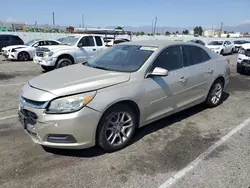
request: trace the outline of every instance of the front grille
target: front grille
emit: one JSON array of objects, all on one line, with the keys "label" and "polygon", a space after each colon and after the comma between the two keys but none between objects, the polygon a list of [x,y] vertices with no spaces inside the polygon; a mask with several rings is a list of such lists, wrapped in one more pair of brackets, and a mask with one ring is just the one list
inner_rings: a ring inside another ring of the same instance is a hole
[{"label": "front grille", "polygon": [[250,50],[246,50],[245,55],[248,57],[250,57]]},{"label": "front grille", "polygon": [[45,56],[44,55],[44,53],[39,51],[40,52],[36,52],[36,56],[41,57]]},{"label": "front grille", "polygon": [[34,125],[37,123],[37,115],[34,113],[30,111],[25,109],[21,109],[20,111],[25,118],[25,122],[26,120],[27,124]]},{"label": "front grille", "polygon": [[21,97],[20,101],[22,104],[33,108],[42,109],[46,108],[47,104],[49,103],[47,102],[35,101],[22,97]]}]

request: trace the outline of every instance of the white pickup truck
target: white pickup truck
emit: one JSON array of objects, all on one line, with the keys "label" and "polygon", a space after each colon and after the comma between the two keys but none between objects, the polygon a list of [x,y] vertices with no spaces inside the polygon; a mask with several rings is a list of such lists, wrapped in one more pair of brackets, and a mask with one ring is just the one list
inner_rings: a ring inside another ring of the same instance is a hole
[{"label": "white pickup truck", "polygon": [[35,57],[33,59],[34,63],[41,65],[42,68],[46,71],[55,69],[71,65],[77,63],[79,63],[84,62],[93,57],[98,53],[102,51],[107,48],[104,43],[103,38],[97,35],[81,34],[75,34],[77,35],[72,35],[65,38],[64,39],[60,45],[52,46],[44,46],[40,48],[37,48]]}]

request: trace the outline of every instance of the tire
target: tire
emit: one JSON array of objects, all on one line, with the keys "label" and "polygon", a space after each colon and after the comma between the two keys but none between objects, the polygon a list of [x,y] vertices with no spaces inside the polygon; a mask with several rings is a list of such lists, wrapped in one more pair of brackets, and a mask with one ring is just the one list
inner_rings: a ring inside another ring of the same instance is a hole
[{"label": "tire", "polygon": [[241,69],[238,65],[236,69],[237,73],[239,73],[241,75],[245,73],[242,68]]},{"label": "tire", "polygon": [[53,70],[54,68],[55,67],[49,66],[47,66],[41,65],[42,69],[47,72]]},{"label": "tire", "polygon": [[[99,123],[97,131],[97,144],[106,152],[113,152],[121,149],[127,146],[133,137],[134,134],[137,126],[136,125],[136,119],[135,114],[131,108],[126,105],[122,104],[120,104],[113,107],[112,107],[106,112],[104,114]],[[122,120],[122,116],[123,118],[124,116],[123,121]],[[123,123],[127,121],[129,122],[125,123]],[[114,122],[117,121],[117,123]],[[120,119],[121,121],[118,120]],[[112,122],[114,123],[109,123]]]},{"label": "tire", "polygon": [[26,61],[30,60],[30,56],[28,52],[22,51],[18,53],[18,57],[17,57],[19,61]]},{"label": "tire", "polygon": [[234,49],[233,47],[230,54],[233,55],[235,50]]},{"label": "tire", "polygon": [[221,50],[220,55],[223,55],[224,51],[225,50]]},{"label": "tire", "polygon": [[206,100],[206,104],[211,108],[213,108],[221,104],[222,103],[222,99],[223,95],[224,85],[223,81],[219,79],[217,79],[213,84],[210,90]]},{"label": "tire", "polygon": [[73,62],[68,58],[63,58],[59,59],[56,65],[57,70],[59,68],[60,68],[68,66],[73,64]]}]

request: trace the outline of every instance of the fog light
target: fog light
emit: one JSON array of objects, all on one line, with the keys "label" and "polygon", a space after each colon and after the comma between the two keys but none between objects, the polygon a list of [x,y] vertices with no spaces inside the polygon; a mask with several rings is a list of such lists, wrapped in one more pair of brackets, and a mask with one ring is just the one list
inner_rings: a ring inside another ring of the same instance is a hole
[{"label": "fog light", "polygon": [[75,143],[77,142],[75,138],[71,135],[65,134],[49,134],[47,138],[48,143],[49,142],[56,143]]}]

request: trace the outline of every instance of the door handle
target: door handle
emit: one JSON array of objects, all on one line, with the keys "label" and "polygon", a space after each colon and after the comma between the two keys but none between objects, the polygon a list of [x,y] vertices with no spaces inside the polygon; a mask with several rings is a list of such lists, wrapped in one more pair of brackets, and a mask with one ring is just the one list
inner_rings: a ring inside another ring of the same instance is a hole
[{"label": "door handle", "polygon": [[93,49],[93,51],[96,51],[96,49]]},{"label": "door handle", "polygon": [[207,73],[208,72],[210,74],[211,74],[215,71],[212,69],[208,69]]},{"label": "door handle", "polygon": [[180,82],[184,83],[185,81],[186,83],[186,78],[185,77],[181,77],[180,80]]}]

